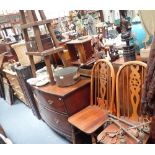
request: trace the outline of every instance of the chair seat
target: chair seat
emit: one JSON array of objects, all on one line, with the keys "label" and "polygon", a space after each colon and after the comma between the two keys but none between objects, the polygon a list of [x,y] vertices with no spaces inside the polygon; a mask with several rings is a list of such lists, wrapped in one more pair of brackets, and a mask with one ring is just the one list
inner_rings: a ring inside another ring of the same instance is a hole
[{"label": "chair seat", "polygon": [[108,116],[107,117],[107,112],[104,111],[106,110],[101,109],[97,106],[96,106],[92,105],[94,106],[89,106],[77,113],[68,118],[69,123],[70,123],[77,128],[84,132],[88,134],[92,134],[94,132],[100,127],[104,124],[105,120],[107,120]]},{"label": "chair seat", "polygon": [[[115,136],[116,137],[111,138],[106,134],[104,133],[109,132],[115,132],[120,129],[116,124],[113,123],[111,124],[104,129],[97,137],[97,139],[100,143],[109,144],[118,144],[120,143],[119,138]],[[129,144],[136,144],[136,141],[126,134],[125,135],[126,143]],[[150,135],[146,134],[144,136],[143,144],[146,144],[149,138],[149,136]],[[127,118],[123,117],[122,117],[123,119],[129,122],[131,122],[136,125],[136,124],[140,124],[138,122],[134,122]],[[124,128],[128,128],[129,126],[124,124],[124,123],[119,122]],[[134,131],[133,129],[132,132]]]}]

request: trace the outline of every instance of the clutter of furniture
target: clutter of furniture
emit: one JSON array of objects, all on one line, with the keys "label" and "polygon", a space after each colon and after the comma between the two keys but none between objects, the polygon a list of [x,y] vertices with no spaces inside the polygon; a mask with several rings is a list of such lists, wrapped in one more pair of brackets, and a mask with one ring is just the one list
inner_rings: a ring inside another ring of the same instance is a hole
[{"label": "clutter of furniture", "polygon": [[[147,44],[144,49],[141,49],[140,55],[135,55],[135,49],[130,48],[129,40],[131,39],[131,32],[125,31],[122,32],[122,38],[127,43],[125,47],[118,48],[115,43],[107,43],[112,40],[107,37],[106,30],[102,25],[97,27],[98,34],[93,36],[88,35],[76,38],[68,39],[60,42],[57,38],[53,28],[52,19],[47,20],[43,10],[39,10],[40,22],[35,10],[19,10],[22,22],[21,27],[24,39],[19,42],[13,42],[0,44],[0,96],[4,98],[11,106],[14,102],[15,96],[31,109],[33,113],[38,119],[42,119],[48,126],[66,138],[73,143],[147,143],[149,137],[150,127],[150,118],[144,117],[141,113],[141,104],[140,102],[145,78],[147,55],[145,55],[150,48]],[[40,28],[42,25],[45,29],[44,34]],[[29,32],[33,30],[33,35]]]}]

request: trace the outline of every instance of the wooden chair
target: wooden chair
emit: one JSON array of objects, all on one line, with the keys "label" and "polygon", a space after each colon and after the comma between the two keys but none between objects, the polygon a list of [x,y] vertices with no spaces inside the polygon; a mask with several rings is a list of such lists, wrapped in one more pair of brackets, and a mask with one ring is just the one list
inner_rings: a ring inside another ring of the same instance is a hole
[{"label": "wooden chair", "polygon": [[144,80],[147,64],[140,61],[131,61],[123,64],[119,69],[117,73],[116,80],[116,92],[117,110],[117,115],[118,117],[123,116],[134,121],[140,121],[142,116],[141,113],[141,100],[142,90],[144,82]]},{"label": "wooden chair", "polygon": [[[71,116],[68,120],[74,128],[75,127],[85,133],[91,135],[92,141],[94,144],[96,141],[96,139],[94,135],[95,131],[105,123],[103,122],[107,119],[107,115],[106,111],[108,111],[112,112],[113,110],[114,97],[115,83],[115,75],[114,70],[112,65],[109,61],[102,59],[103,60],[98,60],[94,65],[92,70],[91,79],[91,101],[90,106],[89,106],[85,108],[81,111]],[[73,131],[73,143],[75,143],[75,134]]]},{"label": "wooden chair", "polygon": [[[138,124],[139,122],[143,122],[144,118],[144,117],[141,112],[141,99],[144,81],[145,74],[146,70],[147,64],[144,63],[140,61],[131,61],[123,64],[119,69],[116,76],[116,97],[117,113],[117,117],[129,122],[133,124]],[[118,130],[119,127],[115,124],[113,123],[106,128],[98,135],[97,139],[102,143],[113,143],[112,139],[110,142],[110,137],[108,138],[103,138],[105,134],[105,133],[109,133]],[[126,143],[135,143],[136,141],[132,138],[130,136],[126,136]],[[143,141],[143,143],[146,143],[148,139],[148,135],[145,135],[145,137]],[[120,122],[119,122],[122,126],[126,128],[130,126],[125,125]],[[116,140],[115,143],[117,143]]]}]

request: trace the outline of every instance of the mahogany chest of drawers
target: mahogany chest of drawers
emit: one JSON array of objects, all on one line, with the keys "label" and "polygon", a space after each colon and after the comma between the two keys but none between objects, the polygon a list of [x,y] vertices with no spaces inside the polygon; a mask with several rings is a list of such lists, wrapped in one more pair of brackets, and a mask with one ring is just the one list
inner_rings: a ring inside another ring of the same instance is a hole
[{"label": "mahogany chest of drawers", "polygon": [[81,78],[81,80],[73,86],[67,87],[62,88],[55,85],[53,86],[49,84],[43,87],[33,87],[33,90],[34,94],[40,114],[43,120],[53,129],[59,133],[64,136],[69,140],[72,141],[72,130],[71,126],[68,121],[68,117],[88,106],[90,102],[90,79],[86,78]]}]

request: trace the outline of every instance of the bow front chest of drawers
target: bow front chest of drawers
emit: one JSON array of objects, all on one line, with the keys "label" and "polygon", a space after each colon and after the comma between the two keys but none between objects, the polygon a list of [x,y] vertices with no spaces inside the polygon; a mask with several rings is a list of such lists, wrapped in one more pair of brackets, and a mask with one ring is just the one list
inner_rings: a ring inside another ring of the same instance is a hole
[{"label": "bow front chest of drawers", "polygon": [[68,121],[68,117],[88,106],[90,102],[90,79],[88,78],[82,78],[79,82],[74,85],[67,87],[62,88],[55,85],[48,84],[48,85],[41,87],[33,87],[33,91],[41,117],[50,127],[59,133],[64,136],[69,140],[72,141],[72,130],[71,126]]}]

